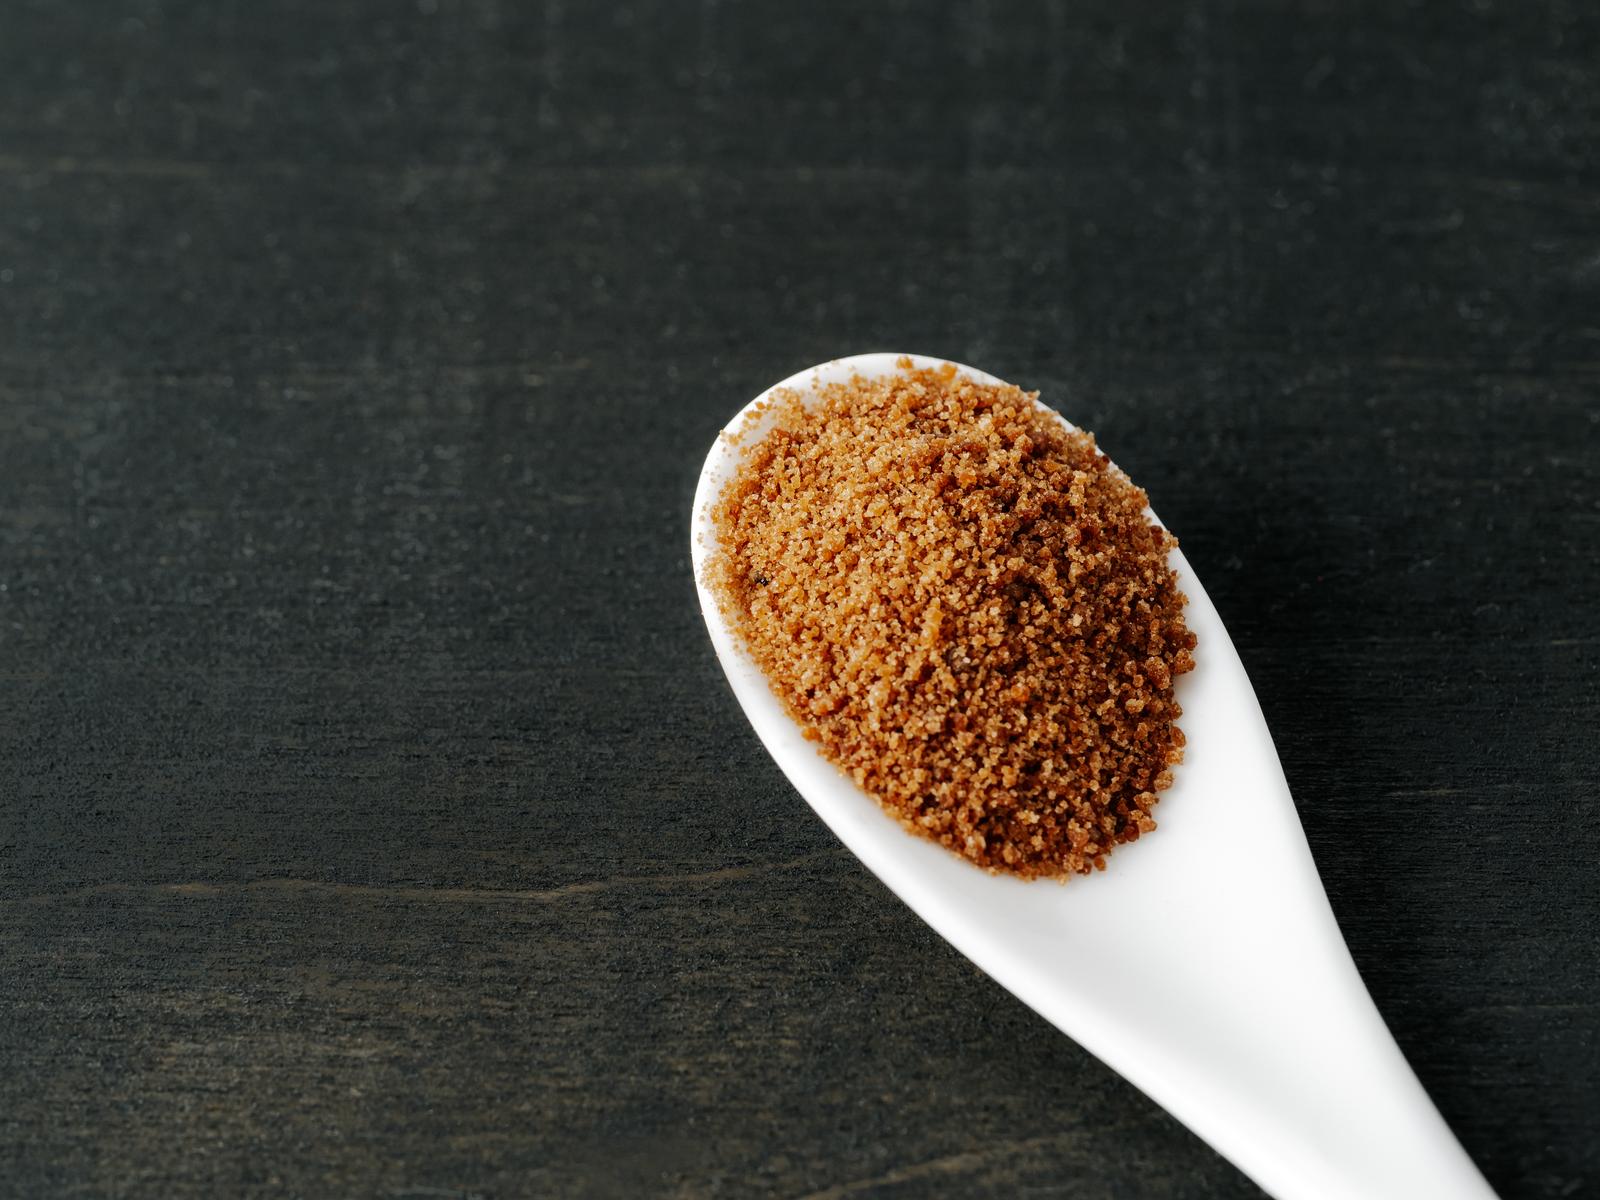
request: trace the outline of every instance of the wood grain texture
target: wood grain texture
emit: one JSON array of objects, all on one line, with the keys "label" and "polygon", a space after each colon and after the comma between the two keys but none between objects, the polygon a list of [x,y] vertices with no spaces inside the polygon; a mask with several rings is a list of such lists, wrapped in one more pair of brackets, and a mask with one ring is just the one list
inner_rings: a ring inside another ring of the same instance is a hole
[{"label": "wood grain texture", "polygon": [[702,453],[722,421],[761,387],[819,359],[876,347],[948,354],[1043,391],[1147,486],[1206,584],[1251,671],[1342,925],[1381,1009],[1447,1118],[1506,1198],[1600,1196],[1599,642],[1591,620],[1600,580],[1600,9],[1558,1],[1425,5],[1299,2],[591,5],[468,0],[70,4],[9,5],[0,63],[0,1194],[11,1196],[1256,1196],[1236,1171],[925,931],[811,819],[744,726],[701,632],[686,561],[689,496]]}]

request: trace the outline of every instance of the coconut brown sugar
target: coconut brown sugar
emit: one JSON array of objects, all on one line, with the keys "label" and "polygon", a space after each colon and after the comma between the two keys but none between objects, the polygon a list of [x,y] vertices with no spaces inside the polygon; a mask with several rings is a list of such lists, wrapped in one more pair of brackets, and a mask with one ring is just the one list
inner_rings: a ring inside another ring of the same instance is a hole
[{"label": "coconut brown sugar", "polygon": [[907,360],[895,375],[825,387],[811,403],[780,392],[763,414],[774,421],[770,433],[741,447],[740,467],[716,504],[709,581],[726,616],[788,710],[825,754],[906,826],[987,868],[1032,877],[1089,873],[1117,846],[1155,828],[1151,811],[1183,753],[1173,679],[1194,666],[1181,593],[1166,558],[1175,539],[1147,519],[1145,494],[1100,455],[1091,435],[1067,429],[1016,387],[980,384],[953,369],[913,370]]}]

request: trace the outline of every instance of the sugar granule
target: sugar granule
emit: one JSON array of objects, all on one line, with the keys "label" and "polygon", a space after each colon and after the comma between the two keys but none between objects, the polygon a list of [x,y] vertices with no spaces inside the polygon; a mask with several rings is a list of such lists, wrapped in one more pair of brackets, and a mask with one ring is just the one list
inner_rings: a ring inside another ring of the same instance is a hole
[{"label": "sugar granule", "polygon": [[718,604],[783,704],[821,751],[902,823],[984,867],[1028,877],[1064,877],[1102,868],[1113,847],[1155,829],[1152,808],[1183,754],[1172,680],[1192,668],[1195,638],[1183,621],[1184,598],[1166,558],[1176,539],[1146,518],[1146,495],[1099,453],[1091,435],[1068,430],[1017,387],[979,383],[951,368],[916,370],[905,360],[894,375],[825,386],[810,405],[797,394],[776,393],[763,415],[775,421],[767,435],[740,447],[740,466],[713,509],[716,543],[706,571]]}]

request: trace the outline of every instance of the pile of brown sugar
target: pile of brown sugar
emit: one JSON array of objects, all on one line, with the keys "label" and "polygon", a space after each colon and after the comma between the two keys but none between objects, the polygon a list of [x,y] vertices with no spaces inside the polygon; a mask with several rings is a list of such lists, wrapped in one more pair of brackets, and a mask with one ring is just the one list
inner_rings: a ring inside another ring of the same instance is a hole
[{"label": "pile of brown sugar", "polygon": [[987,868],[1032,877],[1089,873],[1115,847],[1155,828],[1150,812],[1183,752],[1173,677],[1192,669],[1194,641],[1167,554],[1175,539],[1146,518],[1146,494],[1108,463],[1088,434],[1068,430],[1019,388],[980,384],[953,369],[915,370],[907,359],[893,376],[824,387],[815,403],[781,392],[768,405],[775,427],[741,451],[741,465],[713,511],[718,542],[707,571],[719,603],[785,706],[827,756],[905,825]]}]

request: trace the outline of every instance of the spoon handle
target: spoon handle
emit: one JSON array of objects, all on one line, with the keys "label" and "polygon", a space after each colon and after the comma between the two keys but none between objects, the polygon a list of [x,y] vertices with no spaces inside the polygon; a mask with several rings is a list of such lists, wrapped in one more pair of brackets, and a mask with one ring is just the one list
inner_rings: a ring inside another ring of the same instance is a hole
[{"label": "spoon handle", "polygon": [[[1106,1043],[1103,1057],[1280,1200],[1406,1200],[1434,1196],[1470,1200],[1494,1195],[1413,1074],[1371,1002],[1348,955],[1307,954],[1276,936],[1282,912],[1258,911],[1257,932],[1246,940],[1277,952],[1252,970],[1232,955],[1214,962],[1207,987],[1152,975],[1129,989],[1126,977],[1107,1001],[1106,1025],[1123,1025]],[[1076,1016],[1057,1024],[1094,1050],[1097,1039]],[[1322,923],[1327,939],[1339,938],[1330,914]],[[1183,937],[1182,918],[1174,921],[1169,936]],[[1305,936],[1304,914],[1294,922]]]},{"label": "spoon handle", "polygon": [[[961,911],[913,896],[918,911],[940,909],[937,924],[954,943],[1018,996],[1160,1103],[1279,1200],[1414,1200],[1425,1197],[1479,1200],[1495,1195],[1436,1110],[1385,1026],[1347,950],[1318,876],[1263,721],[1258,735],[1230,744],[1229,771],[1241,794],[1233,815],[1258,823],[1250,834],[1277,846],[1276,854],[1229,856],[1225,823],[1195,820],[1184,850],[1228,867],[1183,881],[1181,895],[1153,886],[1125,888],[1113,909],[1072,921],[1071,956],[1058,953],[1060,921],[1013,928],[1009,946],[979,922],[964,929]],[[1129,868],[1144,869],[1132,853]]]}]

